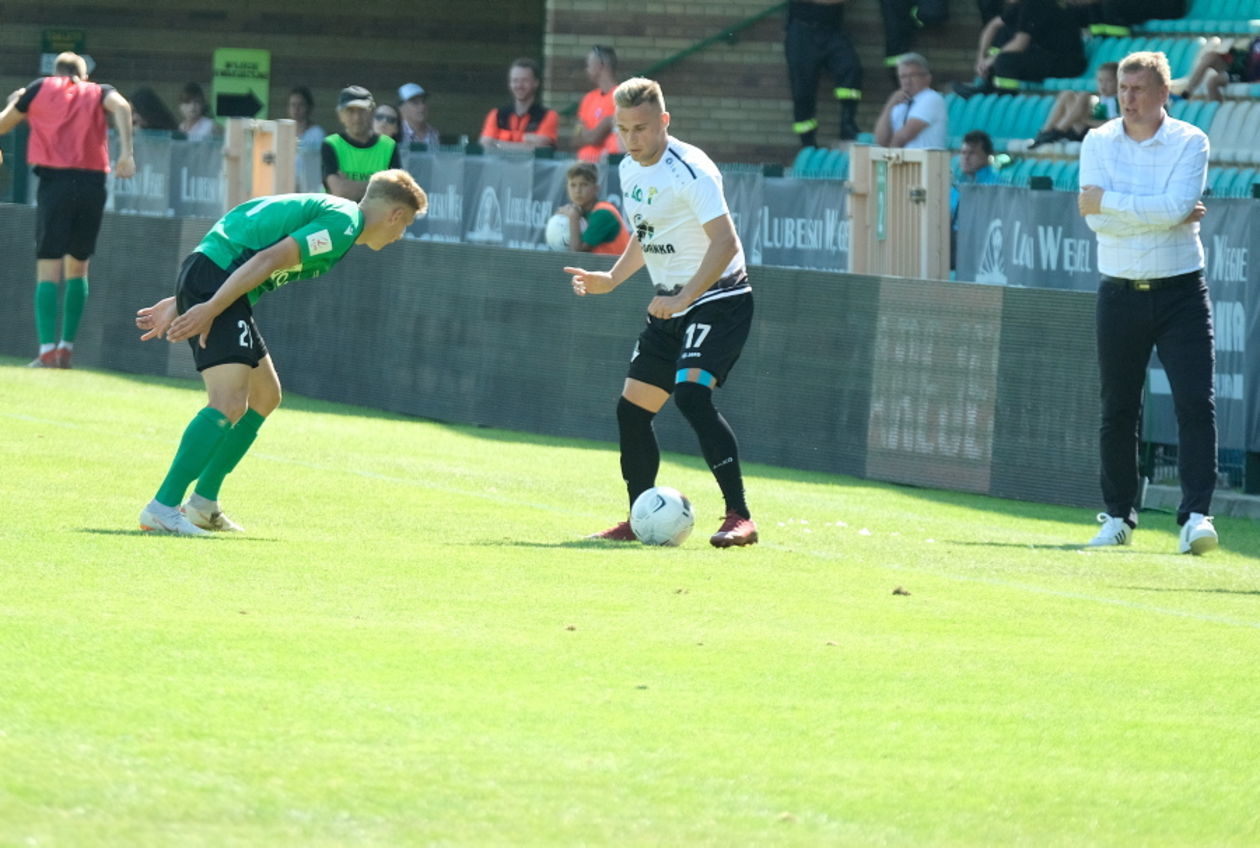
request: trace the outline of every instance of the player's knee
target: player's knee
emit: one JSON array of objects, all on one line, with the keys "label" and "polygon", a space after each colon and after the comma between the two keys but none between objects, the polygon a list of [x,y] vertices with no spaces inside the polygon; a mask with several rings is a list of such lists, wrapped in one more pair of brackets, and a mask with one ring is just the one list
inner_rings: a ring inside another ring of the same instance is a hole
[{"label": "player's knee", "polygon": [[244,415],[249,405],[247,396],[242,393],[224,393],[211,396],[208,405],[222,413],[233,425]]},{"label": "player's knee", "polygon": [[251,394],[248,405],[262,416],[267,417],[272,413],[281,405],[282,397],[281,391],[277,388],[274,393],[269,392],[260,397],[256,397]]},{"label": "player's knee", "polygon": [[621,396],[617,405],[617,418],[620,426],[624,427],[637,425],[650,424],[656,414],[638,405]]},{"label": "player's knee", "polygon": [[675,403],[684,416],[689,420],[696,416],[703,415],[714,409],[711,389],[706,384],[696,381],[679,382],[673,392]]}]

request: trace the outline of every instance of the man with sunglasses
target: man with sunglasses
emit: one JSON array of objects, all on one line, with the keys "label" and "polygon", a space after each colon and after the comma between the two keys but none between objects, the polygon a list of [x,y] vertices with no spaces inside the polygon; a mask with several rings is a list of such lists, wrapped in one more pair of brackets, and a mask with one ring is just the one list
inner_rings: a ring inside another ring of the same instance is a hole
[{"label": "man with sunglasses", "polygon": [[354,201],[362,200],[371,176],[378,172],[402,167],[395,139],[375,133],[372,126],[375,102],[371,93],[362,86],[352,85],[343,89],[339,97],[337,113],[343,126],[342,130],[325,138],[321,147],[323,183],[328,193]]}]

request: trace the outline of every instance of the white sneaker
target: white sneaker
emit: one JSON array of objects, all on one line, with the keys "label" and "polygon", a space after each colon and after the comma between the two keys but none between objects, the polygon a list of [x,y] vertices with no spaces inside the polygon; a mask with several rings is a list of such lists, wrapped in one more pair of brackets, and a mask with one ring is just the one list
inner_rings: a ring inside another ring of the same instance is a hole
[{"label": "white sneaker", "polygon": [[208,531],[193,525],[179,510],[173,509],[169,514],[163,510],[155,509],[152,504],[143,509],[139,517],[140,528],[145,531],[194,536],[211,536]]},{"label": "white sneaker", "polygon": [[190,503],[185,503],[181,510],[190,522],[197,527],[208,531],[225,532],[244,532],[244,528],[232,520],[220,510],[208,511],[201,510]]},{"label": "white sneaker", "polygon": [[1188,520],[1181,528],[1179,550],[1183,554],[1190,553],[1196,555],[1201,555],[1218,547],[1219,540],[1218,535],[1213,525],[1211,516],[1206,516],[1200,513],[1191,513]]},{"label": "white sneaker", "polygon": [[1105,513],[1099,513],[1096,518],[1102,525],[1097,535],[1088,542],[1086,546],[1093,547],[1127,545],[1131,544],[1133,528],[1122,518],[1111,516]]}]

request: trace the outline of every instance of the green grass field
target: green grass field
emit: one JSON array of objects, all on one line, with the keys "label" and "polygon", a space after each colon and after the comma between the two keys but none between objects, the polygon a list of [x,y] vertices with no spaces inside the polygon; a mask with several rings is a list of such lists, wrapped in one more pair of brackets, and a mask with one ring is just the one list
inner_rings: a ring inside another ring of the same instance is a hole
[{"label": "green grass field", "polygon": [[135,517],[161,480],[183,426],[204,400],[197,383],[82,372],[31,371],[6,358],[0,367],[0,846],[814,845],[1258,845],[1260,833],[1260,525],[1220,518],[1222,549],[1201,559],[1177,555],[1173,517],[1147,513],[1130,549],[1079,551],[1096,526],[1091,512],[865,482],[838,476],[747,466],[749,496],[765,540],[755,548],[717,551],[706,544],[722,510],[715,484],[698,458],[667,455],[660,480],[691,495],[702,518],[692,539],[678,550],[580,540],[620,517],[624,506],[615,446],[440,424],[289,397],[224,490],[224,504],[250,534],[202,540],[139,533]]}]

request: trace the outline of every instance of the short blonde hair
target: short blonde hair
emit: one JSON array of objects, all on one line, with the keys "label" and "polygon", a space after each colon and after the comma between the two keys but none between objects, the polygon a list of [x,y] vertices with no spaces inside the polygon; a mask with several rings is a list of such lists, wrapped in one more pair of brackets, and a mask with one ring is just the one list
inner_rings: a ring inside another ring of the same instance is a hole
[{"label": "short blonde hair", "polygon": [[86,79],[88,74],[86,61],[82,56],[70,51],[66,51],[57,55],[54,61],[54,73],[58,75],[74,75]]},{"label": "short blonde hair", "polygon": [[1119,64],[1118,73],[1122,74],[1139,72],[1143,70],[1149,70],[1166,89],[1170,85],[1171,77],[1170,65],[1164,52],[1152,51],[1130,53]]},{"label": "short blonde hair", "polygon": [[666,112],[665,101],[660,84],[656,81],[641,77],[634,77],[624,81],[617,86],[613,93],[616,106],[624,108],[631,108],[648,103],[652,103],[658,106],[661,112]]},{"label": "short blonde hair", "polygon": [[428,202],[426,193],[406,170],[392,169],[373,174],[370,180],[364,196],[365,201],[379,200],[392,205],[399,205],[412,209],[416,218],[427,213]]}]

